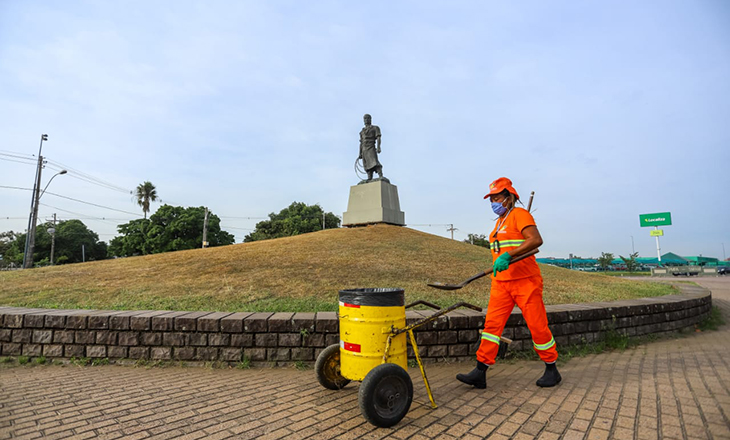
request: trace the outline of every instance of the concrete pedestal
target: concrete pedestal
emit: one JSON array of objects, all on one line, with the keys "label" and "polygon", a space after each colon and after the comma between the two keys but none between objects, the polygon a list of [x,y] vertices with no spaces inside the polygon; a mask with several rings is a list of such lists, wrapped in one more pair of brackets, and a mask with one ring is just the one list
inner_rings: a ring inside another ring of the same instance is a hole
[{"label": "concrete pedestal", "polygon": [[370,224],[383,223],[405,226],[405,214],[400,209],[399,200],[396,186],[381,180],[353,186],[351,185],[347,211],[343,215],[343,226],[358,226]]}]

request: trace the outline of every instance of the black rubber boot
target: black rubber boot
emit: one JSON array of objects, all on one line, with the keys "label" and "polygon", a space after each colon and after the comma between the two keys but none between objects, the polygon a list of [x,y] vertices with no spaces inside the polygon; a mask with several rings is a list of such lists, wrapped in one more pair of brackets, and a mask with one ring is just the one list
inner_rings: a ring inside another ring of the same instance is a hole
[{"label": "black rubber boot", "polygon": [[456,379],[468,385],[471,385],[479,389],[486,389],[486,372],[489,366],[481,362],[477,362],[477,367],[467,374],[457,374]]},{"label": "black rubber boot", "polygon": [[560,383],[562,379],[560,374],[555,363],[550,364],[546,363],[546,368],[544,373],[542,377],[536,381],[536,385],[540,387],[552,387]]}]

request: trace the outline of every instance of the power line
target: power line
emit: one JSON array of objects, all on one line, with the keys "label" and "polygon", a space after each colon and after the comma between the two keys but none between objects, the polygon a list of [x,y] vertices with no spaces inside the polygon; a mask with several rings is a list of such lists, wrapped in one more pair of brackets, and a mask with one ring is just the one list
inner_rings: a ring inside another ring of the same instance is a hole
[{"label": "power line", "polygon": [[[89,205],[101,208],[119,212],[132,215],[139,218],[138,214],[101,205],[61,195],[47,191],[42,194],[49,194],[53,196],[62,198]],[[0,188],[5,188],[21,190],[32,190],[29,188],[25,188],[12,186],[0,185]]]},{"label": "power line", "polygon": [[60,170],[61,169],[66,169],[69,173],[69,175],[80,180],[109,189],[125,193],[126,194],[132,194],[133,191],[114,184],[96,177],[54,160],[47,159],[47,165],[51,168]]},{"label": "power line", "polygon": [[6,158],[0,157],[0,160],[2,160],[19,163],[29,165],[35,165],[33,162],[29,161],[19,160]]},{"label": "power line", "polygon": [[138,216],[138,214],[105,206],[77,199],[61,195],[46,191],[44,194],[49,194],[58,197],[89,205],[101,208],[119,212],[136,216]]},{"label": "power line", "polygon": [[21,190],[25,190],[32,191],[32,189],[31,188],[27,188],[11,186],[0,185],[0,188],[4,188]]},{"label": "power line", "polygon": [[[79,217],[78,220],[94,220],[110,222],[119,221],[132,221],[129,219],[117,219],[101,217]],[[71,214],[79,216],[84,216],[88,214],[83,214],[67,210],[49,205],[42,203],[40,205]]]}]

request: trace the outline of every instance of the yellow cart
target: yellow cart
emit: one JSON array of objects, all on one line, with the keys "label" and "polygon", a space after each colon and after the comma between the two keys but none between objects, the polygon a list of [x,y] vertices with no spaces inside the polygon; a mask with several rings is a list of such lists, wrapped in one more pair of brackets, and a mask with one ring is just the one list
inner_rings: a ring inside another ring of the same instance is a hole
[{"label": "yellow cart", "polygon": [[413,330],[432,321],[460,307],[466,307],[479,311],[483,310],[476,306],[462,302],[406,326],[405,309],[419,303],[438,309],[435,305],[422,301],[405,306],[404,290],[393,288],[346,289],[339,292],[339,311],[340,343],[328,347],[319,354],[315,366],[316,376],[321,385],[332,390],[342,389],[351,381],[361,381],[358,397],[360,409],[366,420],[378,427],[389,427],[398,423],[408,413],[413,397],[413,384],[407,372],[407,352],[406,333],[409,338],[417,362],[421,371],[432,408],[436,406],[418,350]]}]

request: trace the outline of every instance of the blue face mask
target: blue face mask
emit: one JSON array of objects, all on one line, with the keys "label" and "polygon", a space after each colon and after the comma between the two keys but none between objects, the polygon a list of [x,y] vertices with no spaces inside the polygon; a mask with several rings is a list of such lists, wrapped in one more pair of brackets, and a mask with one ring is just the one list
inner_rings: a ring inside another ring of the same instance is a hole
[{"label": "blue face mask", "polygon": [[508,210],[501,204],[503,203],[495,202],[491,202],[491,205],[493,212],[499,216],[502,216]]}]

